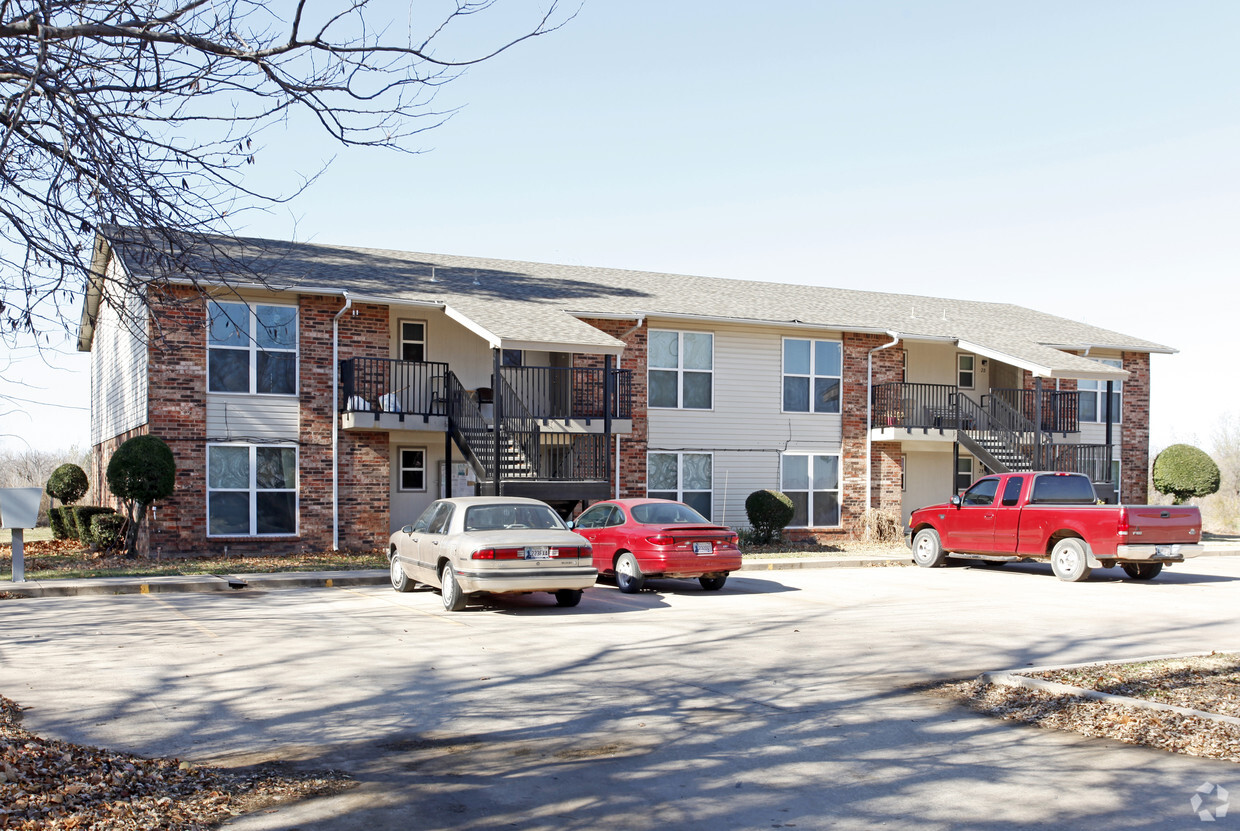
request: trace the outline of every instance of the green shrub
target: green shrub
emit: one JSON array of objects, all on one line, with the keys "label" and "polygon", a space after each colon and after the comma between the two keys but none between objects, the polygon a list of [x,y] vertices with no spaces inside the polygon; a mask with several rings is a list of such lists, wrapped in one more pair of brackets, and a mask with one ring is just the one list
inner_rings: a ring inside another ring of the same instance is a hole
[{"label": "green shrub", "polygon": [[795,508],[790,498],[781,492],[774,490],[760,490],[752,493],[746,498],[745,507],[748,520],[755,533],[755,542],[761,544],[768,543],[777,538],[794,516]]},{"label": "green shrub", "polygon": [[88,491],[90,486],[86,474],[80,466],[70,463],[65,463],[56,468],[48,479],[45,490],[48,495],[58,500],[64,505],[71,505],[83,497]]},{"label": "green shrub", "polygon": [[67,526],[67,522],[64,513],[66,508],[60,507],[53,507],[48,509],[49,523],[54,539],[67,539],[70,535]]},{"label": "green shrub", "polygon": [[100,550],[111,551],[119,550],[123,547],[125,538],[124,534],[126,521],[125,517],[114,512],[95,515],[91,521],[91,535],[92,541]]},{"label": "green shrub", "polygon": [[140,435],[127,440],[114,452],[108,464],[106,478],[110,491],[126,503],[128,520],[125,545],[128,556],[136,555],[137,538],[148,506],[155,501],[168,497],[174,492],[176,465],[172,451],[164,441],[153,435]]},{"label": "green shrub", "polygon": [[66,513],[74,517],[73,522],[76,538],[83,543],[89,545],[97,544],[92,535],[92,522],[95,517],[102,514],[115,514],[114,508],[98,506],[75,506],[66,507]]},{"label": "green shrub", "polygon": [[1181,504],[1191,498],[1207,496],[1218,491],[1221,479],[1218,465],[1203,451],[1188,444],[1176,444],[1168,447],[1158,454],[1153,463],[1152,478],[1155,489],[1164,494],[1172,496],[1175,504]]}]

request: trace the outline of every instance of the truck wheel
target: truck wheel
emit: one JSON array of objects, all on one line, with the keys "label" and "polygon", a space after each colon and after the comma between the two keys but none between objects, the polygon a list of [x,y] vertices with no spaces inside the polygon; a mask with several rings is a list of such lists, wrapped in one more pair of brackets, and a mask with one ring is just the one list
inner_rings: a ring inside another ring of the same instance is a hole
[{"label": "truck wheel", "polygon": [[1091,573],[1084,545],[1081,540],[1074,538],[1065,538],[1056,543],[1051,554],[1051,564],[1054,573],[1059,579],[1070,582],[1078,582],[1087,579]]},{"label": "truck wheel", "polygon": [[1131,579],[1145,581],[1152,580],[1159,575],[1163,567],[1163,563],[1125,563],[1122,567],[1125,572]]},{"label": "truck wheel", "polygon": [[932,568],[942,566],[947,556],[942,547],[939,535],[933,528],[926,528],[918,532],[914,537],[912,546],[914,562],[921,567]]}]

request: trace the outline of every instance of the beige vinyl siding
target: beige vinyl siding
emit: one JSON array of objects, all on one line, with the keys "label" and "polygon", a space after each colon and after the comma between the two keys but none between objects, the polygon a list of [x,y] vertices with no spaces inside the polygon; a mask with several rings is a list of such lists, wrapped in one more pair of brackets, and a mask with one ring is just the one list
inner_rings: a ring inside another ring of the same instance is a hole
[{"label": "beige vinyl siding", "polygon": [[289,396],[241,395],[225,395],[215,394],[206,396],[206,428],[209,441],[272,440],[298,440],[300,398]]},{"label": "beige vinyl siding", "polygon": [[[119,312],[107,303],[101,303],[91,350],[91,443],[95,445],[147,423],[148,375],[149,359],[144,335],[148,313],[140,298],[130,294],[125,300],[125,310]],[[124,285],[124,276],[109,274],[115,285]],[[108,270],[115,271],[119,267],[113,259]]]},{"label": "beige vinyl siding", "polygon": [[711,409],[649,409],[649,450],[744,451],[752,457],[758,450],[771,457],[771,479],[760,486],[774,488],[778,470],[778,454],[785,449],[838,453],[843,433],[840,414],[782,413],[782,345],[784,336],[823,339],[839,339],[838,332],[766,329],[760,327],[727,325],[709,326],[651,322],[651,327],[666,330],[711,332],[714,336],[713,355],[713,400]]},{"label": "beige vinyl siding", "polygon": [[399,358],[400,348],[400,336],[399,321],[412,320],[426,322],[425,352],[427,361],[448,363],[450,369],[467,389],[475,389],[481,386],[490,386],[493,366],[492,352],[483,339],[460,324],[446,316],[439,308],[392,306],[390,310],[390,330],[393,336],[389,354],[394,358]]}]

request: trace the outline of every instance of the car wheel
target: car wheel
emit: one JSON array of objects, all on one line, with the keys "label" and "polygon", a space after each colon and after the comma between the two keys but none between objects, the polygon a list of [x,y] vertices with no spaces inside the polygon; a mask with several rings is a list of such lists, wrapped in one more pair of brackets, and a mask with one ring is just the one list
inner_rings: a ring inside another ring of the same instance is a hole
[{"label": "car wheel", "polygon": [[615,564],[615,574],[618,588],[624,593],[635,593],[640,591],[644,584],[645,580],[634,556],[627,552],[620,555]]},{"label": "car wheel", "polygon": [[946,554],[942,547],[938,532],[932,528],[925,528],[918,532],[913,539],[913,559],[916,564],[922,567],[929,568],[939,567],[945,562]]},{"label": "car wheel", "polygon": [[450,564],[445,564],[441,572],[442,598],[445,611],[463,611],[466,607],[466,598],[458,583],[453,569]]},{"label": "car wheel", "polygon": [[410,592],[414,591],[416,585],[414,581],[408,577],[400,563],[398,555],[394,551],[391,555],[390,566],[390,578],[393,589],[398,592]]},{"label": "car wheel", "polygon": [[1076,538],[1065,538],[1056,543],[1051,554],[1051,563],[1053,571],[1059,579],[1069,582],[1078,582],[1087,579],[1091,572],[1083,542]]},{"label": "car wheel", "polygon": [[709,591],[717,591],[723,588],[727,579],[727,575],[710,577],[706,576],[702,576],[698,578],[699,582],[704,590]]},{"label": "car wheel", "polygon": [[556,591],[554,594],[557,605],[561,607],[575,607],[579,604],[583,594],[583,590],[574,590],[562,589]]},{"label": "car wheel", "polygon": [[1121,566],[1130,579],[1144,581],[1152,580],[1159,575],[1163,568],[1163,563],[1128,563]]}]

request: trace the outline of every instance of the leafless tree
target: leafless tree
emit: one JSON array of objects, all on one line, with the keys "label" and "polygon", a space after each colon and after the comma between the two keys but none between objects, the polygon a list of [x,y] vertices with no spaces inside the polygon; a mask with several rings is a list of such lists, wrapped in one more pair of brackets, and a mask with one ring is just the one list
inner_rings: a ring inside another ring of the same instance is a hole
[{"label": "leafless tree", "polygon": [[[377,147],[416,152],[409,139],[451,115],[433,105],[434,92],[469,66],[485,61],[518,43],[554,31],[572,17],[547,0],[516,34],[463,55],[459,45],[473,39],[469,19],[496,10],[499,0],[408,0],[400,20],[391,19],[392,0],[0,0],[0,329],[0,342],[41,341],[76,324],[96,230],[106,227],[126,228],[132,245],[141,245],[148,274],[190,272],[187,250],[209,250],[213,234],[229,235],[238,212],[288,200],[302,191],[321,171],[300,171],[287,193],[252,190],[245,178],[264,130],[308,123],[335,145]],[[103,285],[104,302],[119,303],[132,287]]]}]

